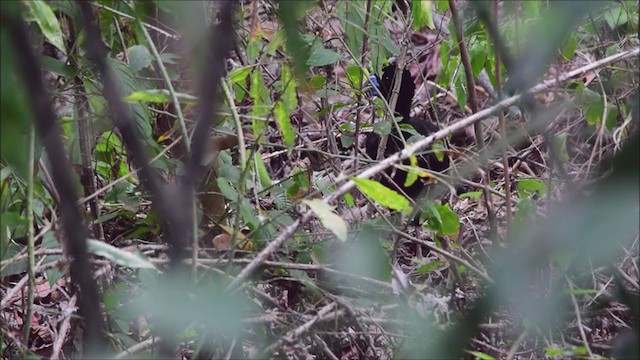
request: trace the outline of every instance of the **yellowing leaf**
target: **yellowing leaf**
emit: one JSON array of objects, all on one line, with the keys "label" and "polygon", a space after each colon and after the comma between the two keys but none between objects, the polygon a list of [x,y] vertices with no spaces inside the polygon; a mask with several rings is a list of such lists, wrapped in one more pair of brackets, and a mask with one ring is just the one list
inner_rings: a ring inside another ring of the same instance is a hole
[{"label": "yellowing leaf", "polygon": [[408,199],[397,192],[383,185],[376,181],[368,179],[352,178],[359,190],[376,202],[386,207],[399,211],[410,212],[412,208]]},{"label": "yellowing leaf", "polygon": [[407,176],[404,185],[406,187],[413,185],[418,178],[418,174],[419,172],[417,168],[416,169],[417,163],[417,157],[413,154],[410,158],[411,166],[410,170],[407,172]]},{"label": "yellowing leaf", "polygon": [[340,241],[346,241],[348,228],[346,224],[342,218],[333,212],[333,207],[319,199],[314,199],[310,200],[303,200],[304,203],[314,212],[325,228],[331,231]]}]

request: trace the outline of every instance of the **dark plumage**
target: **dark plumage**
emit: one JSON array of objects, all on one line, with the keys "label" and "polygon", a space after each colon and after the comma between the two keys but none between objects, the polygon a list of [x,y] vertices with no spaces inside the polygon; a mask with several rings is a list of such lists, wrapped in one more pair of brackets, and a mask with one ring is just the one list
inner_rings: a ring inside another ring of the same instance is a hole
[{"label": "dark plumage", "polygon": [[[397,125],[410,124],[420,135],[427,136],[439,130],[438,126],[425,119],[411,118],[410,113],[413,97],[415,93],[415,84],[409,71],[405,68],[402,73],[402,81],[395,109],[396,116],[402,118]],[[384,185],[396,191],[400,190],[413,199],[417,198],[425,187],[425,183],[420,179],[407,187],[403,186],[407,176],[407,172],[392,168],[386,171],[388,176],[383,176],[380,181]],[[394,77],[397,65],[393,63],[383,69],[382,79],[378,79],[380,94],[389,101],[393,89]],[[442,172],[449,167],[449,159],[445,156],[441,162],[432,152],[418,157],[418,167],[434,171]],[[403,149],[404,145],[396,127],[393,125],[383,156],[387,157]],[[365,146],[366,152],[370,158],[375,160],[380,142],[380,136],[372,132],[367,135]],[[407,131],[402,131],[402,135],[406,141],[413,135]],[[409,165],[408,159],[404,164]],[[393,179],[393,184],[388,178]]]}]

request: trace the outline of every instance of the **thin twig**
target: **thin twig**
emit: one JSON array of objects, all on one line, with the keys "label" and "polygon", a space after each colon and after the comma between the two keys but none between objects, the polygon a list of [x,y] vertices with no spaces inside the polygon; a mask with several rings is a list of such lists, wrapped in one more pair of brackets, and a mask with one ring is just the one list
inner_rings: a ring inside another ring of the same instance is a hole
[{"label": "thin twig", "polygon": [[53,345],[53,349],[51,359],[58,359],[61,357],[59,355],[63,345],[66,338],[66,335],[70,327],[70,321],[72,317],[71,315],[77,310],[76,307],[77,295],[73,295],[69,301],[63,313],[63,319],[61,324],[58,330],[58,333]]},{"label": "thin twig", "polygon": [[584,326],[582,323],[581,317],[580,310],[575,297],[573,293],[574,287],[571,281],[568,276],[565,276],[567,283],[569,286],[570,294],[572,302],[576,316],[577,326],[582,339],[583,344],[587,350],[590,358],[594,358],[594,354],[592,352],[590,348],[589,343],[584,330]]},{"label": "thin twig", "polygon": [[34,184],[35,180],[34,178],[35,138],[35,129],[32,125],[29,130],[29,136],[27,186],[27,199],[26,214],[28,227],[27,234],[28,268],[28,291],[26,309],[26,315],[23,323],[24,327],[25,344],[29,344],[31,319],[33,315],[33,306],[35,286],[35,258],[34,249],[35,245],[34,234],[34,213],[33,208]]},{"label": "thin twig", "polygon": [[[500,132],[503,144],[502,149],[503,170],[506,214],[506,239],[510,237],[512,225],[511,191],[511,184],[507,151],[507,138],[505,117],[503,111],[499,111],[498,113]],[[496,92],[499,100],[502,96],[501,67],[501,53],[499,49],[499,43],[497,38],[494,38],[495,70]],[[497,29],[498,9],[498,0],[494,0],[493,5],[493,21]]]},{"label": "thin twig", "polygon": [[133,346],[115,355],[113,359],[123,359],[128,358],[132,355],[138,352],[146,349],[161,341],[161,337],[152,337]]},{"label": "thin twig", "polygon": [[317,314],[303,324],[296,328],[288,332],[281,336],[279,340],[267,347],[264,352],[271,353],[275,350],[281,346],[286,343],[293,343],[298,340],[299,337],[310,329],[311,327],[328,313],[336,307],[337,303],[333,302],[327,305],[326,305],[319,310]]}]

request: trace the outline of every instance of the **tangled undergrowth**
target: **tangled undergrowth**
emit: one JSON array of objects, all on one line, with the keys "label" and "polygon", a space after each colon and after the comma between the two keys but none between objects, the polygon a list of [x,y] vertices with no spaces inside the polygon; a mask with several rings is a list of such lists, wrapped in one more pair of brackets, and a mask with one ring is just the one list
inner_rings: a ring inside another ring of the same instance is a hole
[{"label": "tangled undergrowth", "polygon": [[[64,1],[2,4],[2,167],[0,179],[2,223],[2,350],[4,358],[114,356],[118,358],[318,358],[341,359],[440,358],[514,359],[619,358],[637,357],[639,272],[638,267],[638,1],[548,3],[543,2],[387,1],[337,1],[301,2],[252,0],[235,3],[97,2],[79,5]],[[395,129],[390,110],[398,99],[375,97],[369,75],[379,74],[389,58],[410,70],[416,89],[410,113],[442,129],[425,138],[414,130],[405,150],[385,159],[371,160],[363,150],[368,133],[390,136]],[[423,197],[410,199],[378,182],[389,167],[425,184]],[[429,152],[450,159],[451,168],[443,174],[416,167],[416,155]],[[39,121],[48,113],[58,122],[66,157],[60,157]],[[53,106],[31,85],[32,72],[41,72]],[[74,178],[66,185],[58,171],[69,161]],[[86,249],[78,249],[73,236],[89,231]],[[31,36],[25,51],[16,38],[23,30]],[[35,47],[39,66],[24,72]],[[68,220],[75,202],[81,205],[81,216]],[[95,299],[90,296],[86,281],[97,287]],[[69,187],[85,197],[68,199]],[[34,126],[40,136],[30,146]]]}]

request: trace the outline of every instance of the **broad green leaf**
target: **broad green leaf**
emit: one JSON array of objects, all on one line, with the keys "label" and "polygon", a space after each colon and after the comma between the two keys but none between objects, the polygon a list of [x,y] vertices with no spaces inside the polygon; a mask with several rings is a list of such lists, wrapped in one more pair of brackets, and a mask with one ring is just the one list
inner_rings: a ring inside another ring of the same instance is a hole
[{"label": "broad green leaf", "polygon": [[342,57],[340,54],[333,50],[325,48],[314,49],[306,63],[306,64],[310,66],[324,66],[328,65],[333,64],[339,61]]},{"label": "broad green leaf", "polygon": [[619,113],[618,107],[612,104],[609,104],[607,108],[607,116],[604,123],[605,127],[610,131],[614,131],[613,130],[617,122],[617,120]]},{"label": "broad green leaf", "polygon": [[326,80],[326,77],[322,75],[316,75],[310,79],[308,83],[309,89],[313,90],[317,90],[321,89],[324,84]]},{"label": "broad green leaf", "polygon": [[441,205],[432,202],[433,206],[429,206],[426,214],[427,220],[425,226],[441,235],[456,237],[459,233],[460,220],[458,215],[451,209],[449,204]]},{"label": "broad green leaf", "polygon": [[586,105],[586,109],[584,109],[584,113],[585,119],[589,125],[593,126],[602,122],[602,118],[604,109],[604,100],[602,97],[598,97],[598,99]]},{"label": "broad green leaf", "polygon": [[356,139],[352,136],[344,135],[344,134],[340,137],[341,145],[345,148],[349,148],[354,144],[355,140]]},{"label": "broad green leaf", "polygon": [[518,181],[518,192],[520,198],[525,198],[529,196],[537,195],[544,196],[547,192],[547,186],[541,181],[534,179],[523,179]]},{"label": "broad green leaf", "polygon": [[139,72],[142,69],[147,67],[151,64],[153,59],[151,54],[145,45],[136,45],[131,47],[127,50],[129,59],[129,63],[132,71],[135,73]]},{"label": "broad green leaf", "polygon": [[611,7],[604,12],[604,17],[607,24],[611,30],[613,30],[622,25],[626,24],[628,20],[627,12],[619,5]]},{"label": "broad green leaf", "polygon": [[486,41],[479,41],[477,37],[475,37],[476,39],[472,44],[469,49],[470,59],[474,78],[478,76],[484,67],[487,60],[487,55],[485,50],[487,46]]},{"label": "broad green leaf", "polygon": [[87,239],[89,251],[95,255],[104,257],[119,265],[131,268],[141,268],[156,269],[156,267],[150,262],[139,255],[118,248],[104,242],[92,239]]},{"label": "broad green leaf", "polygon": [[[137,91],[142,90],[129,65],[121,61],[110,59],[109,64],[118,76],[118,80],[119,90],[121,94],[129,94]],[[136,127],[147,145],[154,146],[158,146],[152,138],[152,130],[150,122],[151,117],[148,109],[145,104],[135,103],[130,106],[134,116]]]},{"label": "broad green leaf", "polygon": [[352,178],[359,190],[376,202],[391,209],[406,212],[410,212],[412,208],[408,199],[397,192],[383,185],[376,181],[368,179]]},{"label": "broad green leaf", "polygon": [[414,0],[411,2],[412,10],[413,22],[413,26],[414,30],[418,30],[424,26],[425,26],[429,29],[434,29],[435,27],[433,20],[432,9],[433,5],[431,0]]},{"label": "broad green leaf", "polygon": [[314,199],[310,200],[302,200],[315,214],[319,219],[325,228],[331,231],[340,241],[347,241],[347,226],[342,218],[333,212],[334,208],[325,202],[319,199]]},{"label": "broad green leaf", "polygon": [[48,41],[62,52],[66,54],[66,49],[60,25],[53,11],[46,2],[39,0],[23,1],[23,3],[27,5],[28,11],[27,15],[28,19],[36,21],[43,34]]},{"label": "broad green leaf", "polygon": [[238,192],[232,187],[227,179],[223,177],[218,177],[216,181],[219,188],[221,194],[227,199],[233,201],[237,201],[239,197]]},{"label": "broad green leaf", "polygon": [[392,127],[392,123],[389,121],[382,121],[375,123],[373,126],[373,131],[378,134],[382,136],[389,134],[390,134]]},{"label": "broad green leaf", "polygon": [[[169,91],[165,89],[148,89],[150,90],[135,91],[130,94],[123,99],[130,103],[146,102],[153,103],[171,103],[172,101],[171,96]],[[181,93],[176,93],[176,97],[177,97],[180,103],[189,104],[196,104],[198,100],[195,96],[189,94]]]},{"label": "broad green leaf", "polygon": [[254,67],[246,66],[248,67],[243,67],[235,69],[229,74],[229,78],[232,84],[234,84],[245,81],[248,76],[253,68]]},{"label": "broad green leaf", "polygon": [[40,56],[40,62],[43,68],[56,74],[70,78],[76,77],[77,71],[72,66],[68,65],[61,61],[57,59],[53,58],[49,56]]}]

